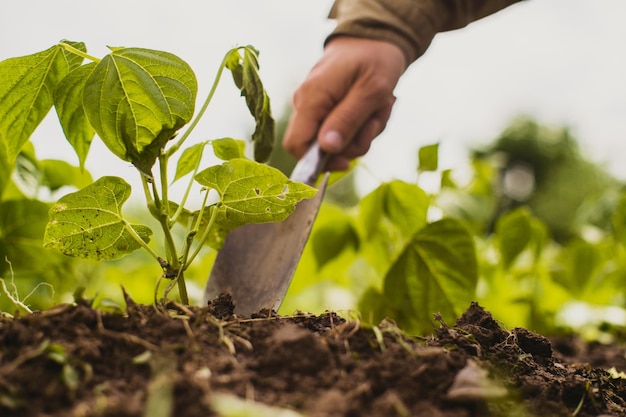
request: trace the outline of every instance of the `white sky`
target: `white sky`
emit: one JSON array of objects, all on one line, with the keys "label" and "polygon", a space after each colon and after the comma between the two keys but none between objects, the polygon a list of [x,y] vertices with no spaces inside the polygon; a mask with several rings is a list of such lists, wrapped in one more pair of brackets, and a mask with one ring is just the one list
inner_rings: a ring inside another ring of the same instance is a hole
[{"label": "white sky", "polygon": [[[605,163],[619,178],[626,179],[626,101],[626,0],[529,0],[460,30],[438,35],[426,54],[408,69],[396,92],[398,100],[386,131],[378,138],[364,161],[370,171],[359,174],[364,192],[378,181],[394,178],[414,180],[418,146],[439,141],[442,145],[442,163],[448,169],[465,160],[467,145],[490,142],[516,115],[527,114],[546,124],[566,124],[570,127],[594,160]],[[261,75],[272,100],[274,115],[278,118],[287,106],[293,91],[321,54],[323,40],[334,24],[326,19],[331,0],[180,0],[176,2],[160,0],[110,0],[106,1],[70,0],[21,0],[5,2],[0,15],[0,60],[46,49],[62,39],[85,42],[91,54],[101,56],[107,53],[105,45],[145,47],[171,52],[186,60],[197,74],[201,86],[198,103],[202,102],[224,53],[234,45],[252,44],[261,51]],[[208,112],[209,116],[194,133],[200,140],[227,136],[243,138],[252,128],[252,121],[242,100],[227,77]],[[76,162],[52,112],[34,139],[45,150],[39,152],[39,158],[63,158]],[[111,174],[126,177],[135,176],[133,168],[108,156],[108,151],[96,141],[86,162],[95,177]]]}]

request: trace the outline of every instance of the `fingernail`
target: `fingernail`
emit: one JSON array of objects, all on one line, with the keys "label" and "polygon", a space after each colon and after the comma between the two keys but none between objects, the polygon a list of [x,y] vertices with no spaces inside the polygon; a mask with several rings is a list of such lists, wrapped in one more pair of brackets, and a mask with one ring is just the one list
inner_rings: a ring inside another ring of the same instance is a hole
[{"label": "fingernail", "polygon": [[327,150],[332,151],[340,151],[343,147],[343,140],[342,136],[339,132],[335,131],[329,131],[323,136],[323,141],[326,146]]}]

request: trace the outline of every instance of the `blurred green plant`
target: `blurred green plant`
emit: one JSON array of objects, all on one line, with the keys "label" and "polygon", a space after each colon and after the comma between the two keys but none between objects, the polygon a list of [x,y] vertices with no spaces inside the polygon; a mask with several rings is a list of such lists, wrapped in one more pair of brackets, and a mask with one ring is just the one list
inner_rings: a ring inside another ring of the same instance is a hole
[{"label": "blurred green plant", "polygon": [[[401,328],[414,333],[426,333],[434,327],[433,313],[451,321],[475,299],[507,326],[521,326],[552,334],[561,327],[574,325],[564,312],[577,303],[598,307],[610,306],[624,308],[626,297],[626,195],[620,183],[581,155],[573,137],[564,129],[549,129],[524,118],[513,122],[486,152],[474,152],[470,162],[470,173],[461,185],[452,171],[438,169],[438,144],[425,146],[419,150],[418,172],[439,173],[439,190],[428,196],[418,185],[398,181],[382,184],[353,208],[324,203],[305,252],[281,311],[287,313],[297,309],[319,312],[329,308],[357,310],[364,320],[374,324],[385,318],[396,321]],[[508,178],[521,162],[535,168],[524,171],[521,178]],[[572,223],[554,221],[561,215]],[[540,180],[528,175],[540,171]],[[550,194],[560,188],[568,191]],[[548,203],[550,195],[558,201]]]},{"label": "blurred green plant", "polygon": [[[269,99],[259,77],[258,52],[251,46],[235,47],[224,56],[207,97],[199,111],[195,111],[197,83],[195,74],[186,62],[171,53],[141,48],[110,47],[110,53],[101,58],[88,55],[84,43],[63,41],[47,50],[0,61],[0,169],[0,253],[21,272],[33,267],[49,271],[59,260],[44,248],[56,249],[66,255],[89,260],[117,260],[142,247],[158,264],[164,277],[174,282],[165,289],[165,298],[175,284],[182,302],[189,303],[184,275],[205,245],[219,250],[228,231],[245,224],[284,220],[295,208],[296,203],[315,194],[315,190],[307,185],[293,182],[276,169],[261,163],[267,161],[274,145],[274,126]],[[254,144],[254,162],[244,156],[244,142],[228,138],[208,140],[183,148],[191,133],[205,113],[225,69],[229,70],[256,123],[251,139]],[[121,177],[105,176],[93,182],[84,169],[85,159],[95,133],[115,156],[137,167],[148,209],[162,233],[162,257],[150,244],[152,229],[144,224],[130,222],[121,210],[131,194],[131,186]],[[81,165],[75,168],[61,161],[37,161],[29,139],[52,106],[56,110],[64,135],[75,151]],[[28,196],[11,176],[13,172],[28,185],[47,188],[53,192],[67,185],[79,190],[64,195],[54,204],[43,203],[36,195]],[[200,185],[204,200],[195,212],[186,208],[190,191],[195,184]],[[201,169],[202,155],[206,146],[211,146],[216,157],[226,162]],[[188,177],[181,202],[169,200],[172,185],[184,177]],[[181,239],[176,242],[174,228],[181,224],[185,231]],[[171,176],[169,170],[179,152],[175,175]],[[30,270],[29,276],[40,275],[38,270]],[[40,243],[43,228],[43,248]]]}]

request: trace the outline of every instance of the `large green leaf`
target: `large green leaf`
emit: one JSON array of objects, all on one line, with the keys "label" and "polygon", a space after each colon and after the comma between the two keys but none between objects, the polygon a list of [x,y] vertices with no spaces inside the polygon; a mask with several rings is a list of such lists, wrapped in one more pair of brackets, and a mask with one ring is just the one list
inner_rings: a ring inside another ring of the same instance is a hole
[{"label": "large green leaf", "polygon": [[83,93],[86,82],[96,65],[96,63],[90,63],[76,69],[71,72],[60,82],[54,95],[54,106],[66,138],[73,148],[78,156],[80,167],[84,169],[84,164],[95,132],[88,120],[83,107]]},{"label": "large green leaf", "polygon": [[62,198],[51,208],[44,238],[44,247],[57,249],[67,255],[96,260],[111,260],[120,258],[141,247],[135,236],[141,238],[144,242],[148,242],[152,232],[148,227],[141,225],[130,225],[124,219],[121,211],[123,203],[130,197],[131,187],[123,179],[116,177],[102,177],[92,184],[79,191],[67,195]]},{"label": "large green leaf", "polygon": [[[265,162],[269,159],[271,153],[274,145],[275,133],[275,122],[271,114],[270,101],[269,97],[265,91],[259,75],[258,52],[251,45],[246,47],[233,49],[229,54],[227,58],[226,66],[232,73],[234,81],[241,93],[245,98],[248,109],[255,119],[256,123],[256,127],[252,137],[254,145],[254,157],[256,161]],[[241,49],[243,49],[243,55],[241,55]]]},{"label": "large green leaf", "polygon": [[190,121],[193,115],[197,90],[197,81],[194,73],[187,63],[173,54],[154,50],[135,48],[114,48],[110,54],[104,57],[92,72],[85,85],[83,98],[85,111],[91,124],[108,148],[121,159],[131,162],[143,173],[151,175],[151,169],[159,153],[180,128]]},{"label": "large green leaf", "polygon": [[230,228],[241,226],[250,223],[260,223],[284,220],[295,208],[296,203],[303,199],[312,197],[317,193],[315,189],[307,185],[289,180],[284,174],[275,168],[245,159],[236,158],[222,164],[205,169],[196,175],[196,181],[205,186],[217,191],[221,201],[217,204],[218,214],[217,222],[225,227]]},{"label": "large green leaf", "polygon": [[451,322],[459,316],[474,298],[478,272],[473,237],[459,221],[452,219],[444,219],[428,225],[415,234],[413,238],[389,270],[384,280],[384,295],[390,299],[389,305],[394,307],[397,322],[404,330],[422,333],[432,330],[432,322],[433,314],[441,314],[444,319]]},{"label": "large green leaf", "polygon": [[[0,133],[0,194],[4,188],[16,157],[24,144],[49,111],[53,104],[53,95],[60,81],[73,69],[80,65],[82,58],[68,52],[61,45],[55,45],[47,50],[26,56],[11,58],[0,62]],[[76,48],[85,51],[84,43],[65,42]]]},{"label": "large green leaf", "polygon": [[527,247],[533,236],[532,218],[527,208],[520,208],[507,213],[499,218],[496,224],[495,230],[502,261],[504,269],[508,269],[523,250]]}]

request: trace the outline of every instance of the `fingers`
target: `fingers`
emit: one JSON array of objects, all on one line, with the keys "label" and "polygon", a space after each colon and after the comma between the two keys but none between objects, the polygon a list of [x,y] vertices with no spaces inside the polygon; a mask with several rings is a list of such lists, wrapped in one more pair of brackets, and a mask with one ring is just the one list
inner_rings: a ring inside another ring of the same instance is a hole
[{"label": "fingers", "polygon": [[318,140],[322,149],[334,155],[329,164],[329,168],[345,169],[351,159],[364,155],[369,149],[372,140],[382,132],[389,118],[394,101],[393,91],[406,66],[405,58],[399,48],[386,42],[355,38],[341,37],[331,41],[326,47],[323,56],[294,94],[293,111],[284,138],[283,145],[286,150],[298,157],[302,156],[312,140]]},{"label": "fingers", "polygon": [[285,134],[283,141],[283,147],[298,158],[305,153],[311,141],[316,140],[320,126],[327,115],[335,105],[335,100],[330,93],[320,91],[319,88],[314,88],[314,82],[309,80],[304,82],[294,94],[293,103],[293,109]]},{"label": "fingers", "polygon": [[[320,140],[320,146],[324,149],[331,153],[337,154],[352,159],[365,155],[368,151],[372,142],[385,128],[395,101],[395,97],[391,96],[377,104],[381,107],[378,107],[366,120],[354,122],[356,126],[361,126],[357,132],[347,134],[352,136],[348,138],[347,143],[342,143],[341,147],[332,148],[333,144],[329,145],[325,140],[328,136],[321,135]],[[324,123],[324,130],[325,124],[333,124],[333,113],[331,113]]]},{"label": "fingers", "polygon": [[330,153],[341,153],[349,147],[353,148],[352,154],[357,149],[370,148],[366,142],[371,142],[384,128],[389,117],[394,100],[393,89],[377,80],[378,74],[370,74],[358,80],[348,93],[331,111],[324,120],[318,135],[320,147]]}]

